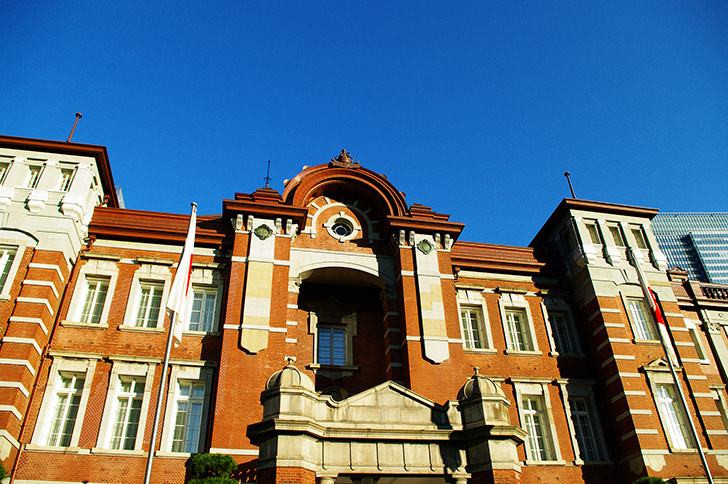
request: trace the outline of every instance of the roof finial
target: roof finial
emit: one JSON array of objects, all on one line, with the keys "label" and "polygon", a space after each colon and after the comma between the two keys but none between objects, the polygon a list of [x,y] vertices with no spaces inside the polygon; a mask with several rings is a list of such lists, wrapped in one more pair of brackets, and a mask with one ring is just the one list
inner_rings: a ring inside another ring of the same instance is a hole
[{"label": "roof finial", "polygon": [[346,149],[342,149],[339,155],[336,156],[330,160],[330,165],[328,166],[333,166],[349,168],[357,168],[360,166],[358,161],[354,161],[350,153]]},{"label": "roof finial", "polygon": [[267,165],[267,174],[265,178],[264,179],[266,188],[269,188],[269,184],[271,179],[269,175],[270,171],[270,160],[268,160]]},{"label": "roof finial", "polygon": [[78,112],[74,115],[76,116],[76,120],[75,121],[72,129],[67,140],[67,142],[71,142],[72,137],[74,133],[78,121],[82,116],[82,114]]},{"label": "roof finial", "polygon": [[577,198],[574,191],[571,180],[570,179],[570,171],[569,173],[568,171],[564,173],[564,175],[567,179],[570,189],[572,197],[572,198],[576,199]]}]

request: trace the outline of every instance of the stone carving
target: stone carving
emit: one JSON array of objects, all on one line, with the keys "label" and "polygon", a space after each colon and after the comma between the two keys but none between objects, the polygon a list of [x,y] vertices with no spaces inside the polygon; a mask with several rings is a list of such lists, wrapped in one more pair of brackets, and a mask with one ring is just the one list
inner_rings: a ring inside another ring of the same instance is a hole
[{"label": "stone carving", "polygon": [[330,166],[342,167],[347,168],[352,168],[354,169],[359,168],[360,165],[358,161],[354,161],[350,153],[346,149],[342,149],[339,155],[331,159]]},{"label": "stone carving", "polygon": [[434,249],[434,245],[430,242],[427,240],[421,240],[416,246],[418,250],[420,250],[423,254],[427,255],[433,251]]},{"label": "stone carving", "polygon": [[273,230],[265,224],[263,224],[259,226],[252,232],[261,240],[265,240],[273,234]]}]

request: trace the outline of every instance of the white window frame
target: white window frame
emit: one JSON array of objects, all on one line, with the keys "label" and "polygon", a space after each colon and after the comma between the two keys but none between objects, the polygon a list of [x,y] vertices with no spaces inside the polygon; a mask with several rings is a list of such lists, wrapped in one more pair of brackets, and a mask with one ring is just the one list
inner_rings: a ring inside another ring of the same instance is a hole
[{"label": "white window frame", "polygon": [[[65,164],[59,164],[58,168],[59,170],[59,177],[57,185],[55,190],[62,192],[68,192],[73,182],[76,170],[76,166]],[[68,175],[68,178],[65,176]]]},{"label": "white window frame", "polygon": [[689,333],[694,346],[695,346],[697,356],[701,364],[706,365],[710,364],[711,362],[708,356],[709,354],[706,350],[704,344],[703,344],[701,335],[702,331],[700,330],[701,322],[688,319],[684,319],[685,325]]},{"label": "white window frame", "polygon": [[164,425],[161,439],[160,450],[157,455],[170,454],[176,456],[192,455],[191,453],[183,452],[172,452],[177,414],[177,403],[180,398],[180,382],[204,382],[205,386],[204,402],[200,426],[199,445],[197,453],[204,451],[204,445],[206,441],[212,391],[212,384],[214,373],[214,367],[204,366],[206,362],[199,362],[199,366],[192,366],[173,362],[171,369],[169,388],[165,414]]},{"label": "white window frame", "polygon": [[5,267],[8,267],[7,275],[0,288],[0,300],[6,300],[10,298],[10,291],[12,287],[22,258],[23,258],[25,250],[25,244],[21,244],[16,241],[10,241],[0,240],[0,256],[4,255],[6,250],[9,251],[14,251],[13,260],[9,261],[9,255],[6,265],[0,267],[0,271],[4,272]]},{"label": "white window frame", "polygon": [[[671,452],[695,452],[697,448],[690,428],[690,424],[686,419],[690,417],[685,414],[682,404],[677,393],[681,390],[676,384],[670,372],[664,359],[660,358],[651,364],[643,367],[647,376],[653,399],[666,441]],[[661,388],[671,388],[673,400],[672,414],[668,410],[662,395]],[[685,432],[678,435],[674,434],[676,424],[684,426]]]},{"label": "white window frame", "polygon": [[[458,318],[464,350],[468,351],[486,353],[495,353],[496,351],[493,342],[485,299],[480,291],[476,290],[471,290],[457,289],[457,296]],[[462,318],[462,312],[466,309],[476,309],[479,318],[476,324],[481,335],[482,348],[476,348],[470,345],[465,330]]]},{"label": "white window frame", "polygon": [[[357,317],[356,313],[345,314],[341,316],[340,321],[326,321],[320,322],[316,311],[309,311],[309,333],[312,333],[314,337],[314,362],[312,366],[314,368],[324,367],[329,368],[349,368],[354,367],[353,343],[353,339],[357,334]],[[319,363],[319,327],[339,327],[345,330],[346,360],[344,365],[332,365]]]},{"label": "white window frame", "polygon": [[[49,376],[33,436],[29,448],[57,449],[62,448],[77,448],[91,389],[97,358],[70,358],[54,356]],[[48,445],[48,440],[57,407],[59,388],[62,375],[75,374],[84,375],[84,383],[70,443],[68,447],[52,446]]]},{"label": "white window frame", "polygon": [[[128,302],[123,323],[119,328],[123,330],[149,332],[162,332],[164,329],[164,323],[166,316],[166,304],[171,283],[172,275],[168,265],[146,263],[142,263],[135,273],[133,279],[130,290]],[[160,309],[155,325],[148,327],[142,327],[136,326],[137,314],[139,307],[141,297],[142,285],[147,283],[162,284],[162,291]]]},{"label": "white window frame", "polygon": [[527,436],[524,443],[525,458],[524,465],[542,465],[546,464],[561,465],[566,463],[561,459],[561,455],[549,392],[549,380],[535,378],[519,379],[511,378],[515,387],[519,419],[522,428],[529,433],[524,402],[526,398],[538,398],[543,406],[543,416],[545,420],[543,424],[544,438],[548,446],[545,450],[547,459],[532,459],[534,451],[529,436]]},{"label": "white window frame", "polygon": [[[551,349],[549,355],[554,356],[566,355],[573,356],[584,356],[579,340],[570,306],[562,298],[546,296],[541,303],[541,307],[544,320],[546,323],[546,329]],[[572,348],[570,352],[560,352],[557,343],[557,337],[556,333],[560,331],[554,329],[554,321],[551,315],[556,313],[563,314],[566,334],[558,336],[567,338]]]},{"label": "white window frame", "polygon": [[36,163],[27,163],[27,170],[24,181],[22,187],[33,190],[37,189],[44,170],[44,165]]},{"label": "white window frame", "polygon": [[[596,400],[594,396],[593,389],[594,382],[574,382],[567,380],[557,380],[561,389],[565,413],[567,417],[567,422],[575,458],[574,463],[581,466],[585,462],[593,463],[598,462],[607,462],[608,453],[597,408]],[[597,458],[588,460],[583,458],[577,437],[575,423],[573,417],[575,412],[571,407],[571,398],[578,398],[582,399],[586,402],[587,408],[586,413],[593,436],[597,454]]]},{"label": "white window frame", "polygon": [[[506,292],[502,292],[498,302],[499,308],[506,344],[506,354],[532,355],[535,356],[542,354],[538,346],[533,319],[528,301],[523,294],[517,294]],[[511,333],[507,315],[511,311],[522,312],[525,316],[524,328],[525,336],[530,344],[531,349],[521,350],[514,348],[511,339]]]},{"label": "white window frame", "polygon": [[[156,363],[137,363],[114,359],[111,373],[107,390],[107,395],[96,448],[92,449],[93,452],[104,453],[110,452],[128,454],[128,453],[143,454],[142,448],[154,381],[154,376]],[[111,448],[118,407],[118,399],[120,388],[120,382],[121,378],[129,378],[144,379],[144,392],[135,443],[133,450],[117,449]]]},{"label": "white window frame", "polygon": [[[93,258],[89,258],[89,260],[82,266],[77,279],[71,302],[66,318],[61,324],[65,326],[77,326],[95,328],[108,328],[109,314],[119,273],[117,265],[119,258],[113,258],[110,260]],[[96,323],[81,322],[81,318],[86,300],[88,286],[87,281],[96,278],[104,278],[108,279],[108,287],[106,297],[104,301],[100,322]]]},{"label": "white window frame", "polygon": [[194,290],[216,291],[215,306],[211,330],[206,331],[193,330],[189,329],[189,325],[185,328],[183,333],[192,336],[196,336],[219,333],[219,329],[221,310],[221,305],[223,294],[223,287],[224,285],[220,271],[205,267],[194,267],[194,264],[190,279],[192,297],[188,298],[188,314],[191,315],[191,311],[194,300]]},{"label": "white window frame", "polygon": [[[658,329],[650,310],[649,306],[643,297],[638,297],[628,296],[621,294],[622,299],[633,334],[635,343],[660,343],[659,338]],[[632,310],[632,302],[639,304],[645,324],[649,324],[653,334],[653,338],[644,338],[641,336],[650,336],[648,328],[643,328],[640,322],[636,320]]]}]

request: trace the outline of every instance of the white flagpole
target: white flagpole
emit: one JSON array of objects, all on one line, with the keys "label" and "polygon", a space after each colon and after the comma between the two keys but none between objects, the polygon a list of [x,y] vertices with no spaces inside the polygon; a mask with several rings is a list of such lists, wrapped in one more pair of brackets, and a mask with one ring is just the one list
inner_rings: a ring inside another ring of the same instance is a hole
[{"label": "white flagpole", "polygon": [[[157,433],[163,399],[165,393],[170,354],[177,327],[181,322],[178,316],[175,312],[171,312],[170,317],[170,327],[166,345],[162,374],[158,395],[147,460],[144,480],[144,484],[149,484],[155,448],[156,447]],[[190,217],[190,224],[187,237],[181,258],[177,268],[173,285],[177,282],[178,274],[185,279],[186,284],[189,284],[189,275],[191,256],[194,243],[194,235],[196,220],[196,210],[197,204],[192,202],[192,213]],[[188,272],[185,274],[180,273],[180,270]]]},{"label": "white flagpole", "polygon": [[637,272],[640,284],[645,297],[653,313],[653,316],[658,326],[658,333],[664,350],[666,354],[668,365],[674,381],[677,388],[677,392],[688,422],[703,465],[705,469],[707,479],[710,484],[714,484],[704,451],[700,442],[699,436],[686,401],[681,385],[674,367],[673,358],[677,361],[672,344],[667,333],[666,323],[657,304],[656,300],[648,285],[646,277],[636,256],[634,253],[634,249],[630,247],[628,251],[631,261]]}]

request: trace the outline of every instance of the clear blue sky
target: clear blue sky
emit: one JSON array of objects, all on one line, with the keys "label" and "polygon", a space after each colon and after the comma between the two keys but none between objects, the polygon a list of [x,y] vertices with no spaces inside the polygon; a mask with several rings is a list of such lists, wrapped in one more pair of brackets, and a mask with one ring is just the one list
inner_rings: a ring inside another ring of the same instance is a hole
[{"label": "clear blue sky", "polygon": [[325,163],[344,147],[368,168],[384,173],[407,197],[407,203],[424,203],[466,225],[463,240],[526,246],[561,199],[570,193],[563,172],[569,170],[580,198],[654,207],[667,211],[728,211],[728,4],[724,1],[496,2],[356,1],[274,2],[174,2],[3,2],[3,31],[0,40],[0,134],[66,140],[78,110],[83,113],[73,141],[107,146],[116,184],[122,187],[127,208],[188,213],[190,200],[198,201],[200,214],[221,213],[222,199],[263,186],[267,160],[271,159],[271,187],[283,191],[283,179],[293,177],[303,165]]}]

